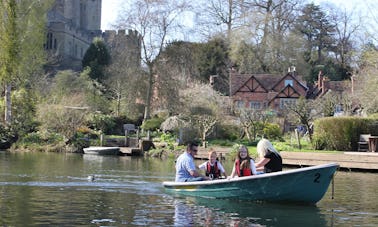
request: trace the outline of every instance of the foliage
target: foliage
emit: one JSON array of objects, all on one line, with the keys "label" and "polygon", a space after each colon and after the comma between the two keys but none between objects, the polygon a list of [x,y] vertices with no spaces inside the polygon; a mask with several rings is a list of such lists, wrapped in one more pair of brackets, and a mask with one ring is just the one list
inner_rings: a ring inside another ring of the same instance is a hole
[{"label": "foliage", "polygon": [[210,76],[215,76],[213,87],[222,94],[229,94],[228,77],[228,72],[227,72],[231,62],[228,56],[228,51],[229,47],[226,41],[220,38],[215,38],[205,43],[198,46],[198,56],[195,57],[197,67],[200,74],[200,81],[207,83]]},{"label": "foliage", "polygon": [[89,47],[84,55],[82,62],[82,64],[83,68],[88,67],[91,69],[90,72],[90,78],[98,81],[101,82],[105,79],[104,68],[104,67],[110,63],[110,54],[104,41],[100,38],[95,38]]},{"label": "foliage", "polygon": [[264,136],[265,137],[271,140],[282,140],[282,130],[279,125],[275,124],[267,123],[264,128],[263,130]]},{"label": "foliage", "polygon": [[8,127],[4,127],[1,123],[0,126],[0,149],[6,149],[10,147],[12,143],[16,141],[17,140],[17,136],[15,132],[10,128]]},{"label": "foliage", "polygon": [[165,120],[162,118],[154,117],[156,118],[153,118],[146,120],[142,123],[141,128],[145,130],[146,131],[154,131],[160,128],[161,123]]},{"label": "foliage", "polygon": [[0,2],[0,79],[2,86],[7,88],[3,93],[5,97],[5,112],[4,116],[6,124],[10,125],[16,120],[12,122],[12,111],[22,107],[12,107],[11,91],[28,86],[29,90],[39,80],[42,73],[42,65],[45,61],[45,53],[43,49],[45,34],[46,15],[48,8],[53,4],[51,0],[44,1],[30,0],[21,1],[11,0]]},{"label": "foliage", "polygon": [[221,122],[216,126],[216,138],[220,140],[227,140],[234,141],[238,139],[240,134],[240,128],[236,125],[229,124]]},{"label": "foliage", "polygon": [[93,129],[101,132],[105,134],[110,134],[110,133],[115,126],[115,122],[113,117],[109,115],[98,113],[91,113],[87,118],[87,123],[89,126],[89,127]]},{"label": "foliage", "polygon": [[[18,136],[22,137],[23,135],[28,133],[36,129],[39,123],[35,121],[35,116],[36,112],[35,107],[37,98],[35,94],[29,89],[21,88],[14,91],[12,94],[12,123],[11,125],[12,131],[16,132]],[[5,107],[2,104],[6,103],[4,101],[0,103],[0,109],[5,111]]]},{"label": "foliage", "polygon": [[90,108],[94,111],[109,112],[109,102],[107,98],[102,91],[104,87],[99,83],[89,78],[90,69],[87,69],[82,72],[78,74],[72,71],[61,71],[56,74],[52,83],[50,91],[47,92],[47,102],[54,103],[60,103],[67,106],[72,106],[83,108]]},{"label": "foliage", "polygon": [[353,151],[357,150],[357,143],[359,139],[360,134],[378,134],[378,127],[377,120],[373,119],[356,117],[328,117],[316,120],[314,124],[314,145],[315,149],[319,150],[324,149],[346,151]]},{"label": "foliage", "polygon": [[64,139],[61,135],[54,133],[45,133],[37,132],[33,132],[24,136],[18,143],[23,143],[27,144],[32,143],[43,145],[44,144],[52,144],[57,143],[64,140]]},{"label": "foliage", "polygon": [[[320,65],[325,65],[324,52],[329,51],[332,46],[336,42],[332,35],[335,31],[335,25],[331,23],[326,13],[318,6],[312,3],[304,6],[301,13],[296,22],[296,28],[300,34],[304,36],[307,41],[307,49],[303,54],[306,61],[313,67]],[[308,81],[316,81],[317,72],[316,71],[311,74],[307,80]]]},{"label": "foliage", "polygon": [[87,110],[72,108],[66,106],[49,104],[39,104],[37,108],[37,115],[38,119],[41,124],[39,127],[40,131],[48,133],[52,132],[60,134],[64,136],[67,141],[73,138],[77,130],[80,126],[85,125],[85,118],[87,114]]}]

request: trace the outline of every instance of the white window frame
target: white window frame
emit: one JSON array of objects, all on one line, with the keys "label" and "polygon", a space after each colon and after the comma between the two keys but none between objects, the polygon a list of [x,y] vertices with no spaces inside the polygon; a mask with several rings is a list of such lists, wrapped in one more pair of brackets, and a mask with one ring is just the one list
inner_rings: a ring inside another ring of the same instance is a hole
[{"label": "white window frame", "polygon": [[295,98],[280,98],[280,109],[285,109],[285,107],[287,104],[292,105],[296,105],[297,101],[297,99]]},{"label": "white window frame", "polygon": [[262,103],[258,101],[250,101],[249,104],[250,108],[253,109],[257,110],[262,109]]},{"label": "white window frame", "polygon": [[293,80],[285,80],[284,83],[285,83],[285,87],[289,85],[292,87],[293,87]]}]

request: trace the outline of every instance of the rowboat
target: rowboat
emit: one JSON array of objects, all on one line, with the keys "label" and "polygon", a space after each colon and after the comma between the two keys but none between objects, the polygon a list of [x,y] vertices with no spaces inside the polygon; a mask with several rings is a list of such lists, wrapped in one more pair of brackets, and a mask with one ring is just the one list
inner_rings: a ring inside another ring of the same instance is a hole
[{"label": "rowboat", "polygon": [[293,202],[314,204],[321,200],[328,188],[339,165],[336,163],[331,163],[320,165],[300,168],[271,173],[262,174],[253,176],[240,177],[229,179],[224,179],[207,181],[185,182],[180,182],[164,181],[163,185],[167,192],[187,196],[230,199],[247,200],[272,201]]},{"label": "rowboat", "polygon": [[118,155],[120,151],[120,148],[118,147],[109,147],[93,146],[89,146],[91,147],[83,148],[84,154],[88,154],[103,155]]}]

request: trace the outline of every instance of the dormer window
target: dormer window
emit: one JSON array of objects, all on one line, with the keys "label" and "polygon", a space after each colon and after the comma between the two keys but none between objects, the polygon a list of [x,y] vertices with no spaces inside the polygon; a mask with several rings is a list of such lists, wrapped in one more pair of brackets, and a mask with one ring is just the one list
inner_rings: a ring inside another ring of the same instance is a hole
[{"label": "dormer window", "polygon": [[292,87],[293,87],[293,80],[285,80],[285,87],[289,85]]}]

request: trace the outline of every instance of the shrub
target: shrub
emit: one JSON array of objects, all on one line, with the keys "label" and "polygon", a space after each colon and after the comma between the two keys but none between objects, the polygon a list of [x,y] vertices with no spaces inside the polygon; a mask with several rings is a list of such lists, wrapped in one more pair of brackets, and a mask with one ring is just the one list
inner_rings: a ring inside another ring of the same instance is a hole
[{"label": "shrub", "polygon": [[165,119],[159,118],[156,117],[156,118],[149,119],[143,122],[143,125],[142,123],[141,128],[147,131],[150,130],[148,131],[153,131],[159,129],[161,124],[164,120]]},{"label": "shrub", "polygon": [[376,119],[367,118],[351,117],[328,117],[319,119],[314,122],[314,134],[313,138],[314,144],[314,148],[318,150],[324,149],[346,151],[357,150],[357,143],[359,140],[359,134],[378,134],[378,123]]},{"label": "shrub", "polygon": [[106,134],[110,134],[113,129],[115,125],[115,121],[113,117],[109,115],[103,114],[91,114],[89,117],[89,126],[95,130],[100,130],[104,133]]},{"label": "shrub", "polygon": [[240,134],[240,129],[238,126],[234,125],[219,124],[216,128],[216,138],[219,139],[229,140],[233,141],[237,140]]},{"label": "shrub", "polygon": [[271,140],[282,140],[282,130],[281,130],[279,125],[277,124],[267,123],[264,128],[263,131],[264,135]]}]

